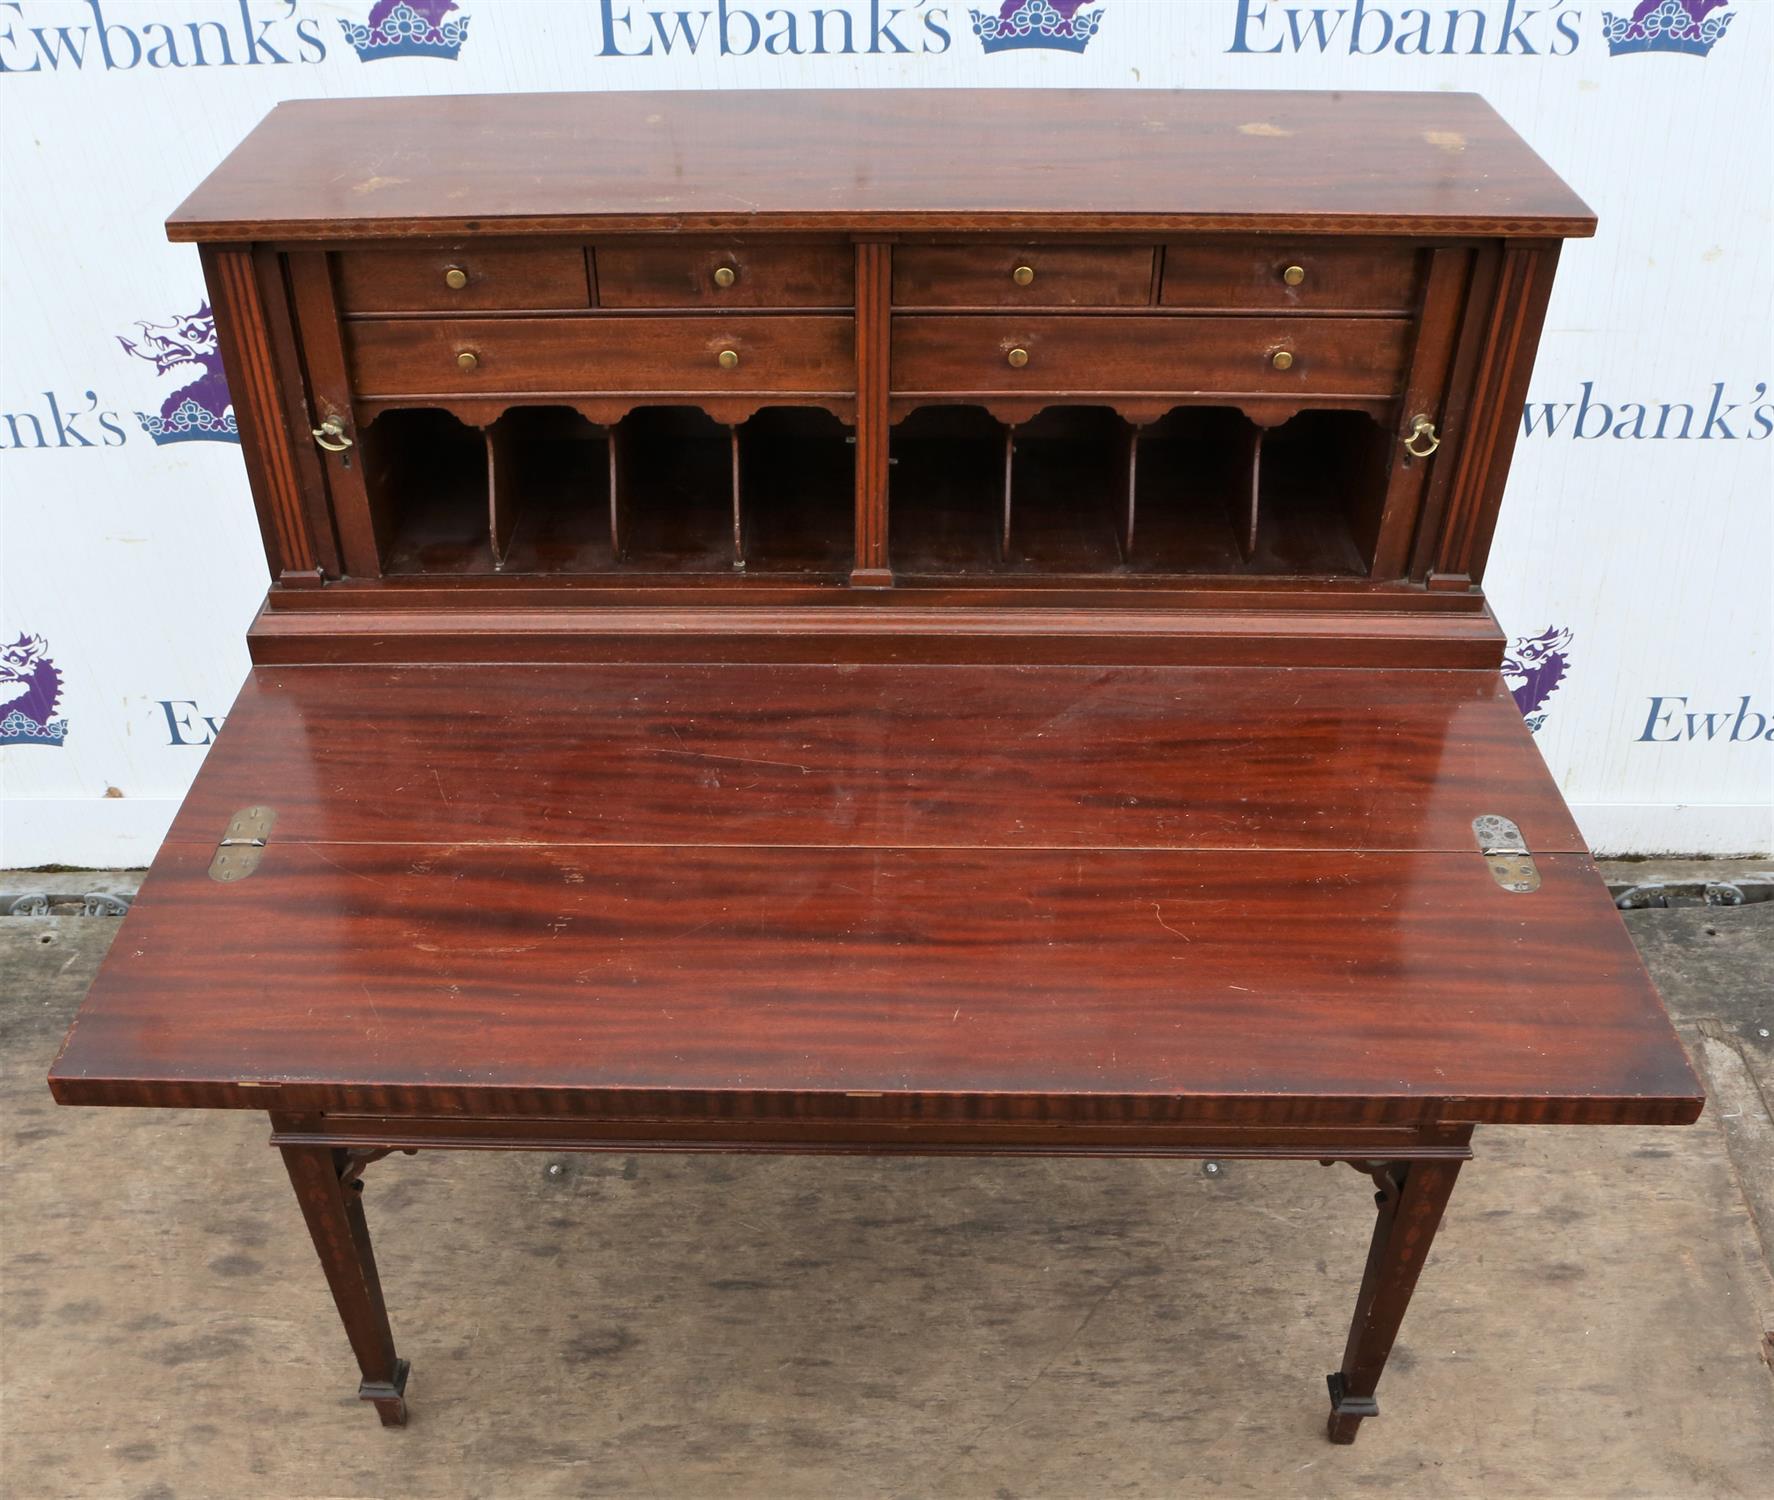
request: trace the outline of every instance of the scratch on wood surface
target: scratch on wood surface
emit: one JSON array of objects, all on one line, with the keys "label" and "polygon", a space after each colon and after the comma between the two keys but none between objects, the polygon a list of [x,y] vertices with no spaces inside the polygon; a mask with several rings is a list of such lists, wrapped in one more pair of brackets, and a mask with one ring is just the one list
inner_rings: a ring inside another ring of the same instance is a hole
[{"label": "scratch on wood surface", "polygon": [[1155,916],[1160,926],[1187,942],[1193,942],[1191,938],[1185,933],[1171,926],[1163,917],[1160,903],[1152,902]]},{"label": "scratch on wood surface", "polygon": [[803,764],[775,760],[740,757],[707,752],[660,749],[655,754],[734,764],[768,766],[795,770],[803,775],[810,774],[810,768]]},{"label": "scratch on wood surface", "polygon": [[374,885],[381,883],[372,877],[351,869],[326,854],[319,845],[309,844],[307,848],[316,858],[347,875]]}]

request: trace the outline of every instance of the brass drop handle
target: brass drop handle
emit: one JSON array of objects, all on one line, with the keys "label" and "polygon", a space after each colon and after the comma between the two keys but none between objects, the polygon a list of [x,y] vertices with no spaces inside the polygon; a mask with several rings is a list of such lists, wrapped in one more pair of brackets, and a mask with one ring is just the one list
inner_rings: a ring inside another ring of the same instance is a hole
[{"label": "brass drop handle", "polygon": [[1010,367],[1020,369],[1028,365],[1030,358],[1029,352],[1025,349],[1020,347],[1016,347],[1009,350],[1007,354],[1007,361]]},{"label": "brass drop handle", "polygon": [[1291,351],[1284,349],[1275,351],[1271,356],[1270,361],[1273,368],[1279,371],[1285,371],[1291,369],[1295,361],[1295,357]]},{"label": "brass drop handle", "polygon": [[1026,287],[1032,284],[1035,278],[1035,271],[1033,267],[1023,264],[1016,267],[1012,273],[1012,280],[1018,287]]},{"label": "brass drop handle", "polygon": [[737,351],[732,349],[722,349],[718,355],[718,363],[723,370],[735,370],[740,365],[740,357]]},{"label": "brass drop handle", "polygon": [[722,265],[713,272],[713,283],[719,288],[724,289],[729,288],[735,284],[738,274],[736,270],[730,266]]},{"label": "brass drop handle", "polygon": [[1303,284],[1306,277],[1305,269],[1298,264],[1286,266],[1282,274],[1282,278],[1285,284],[1290,287],[1297,287]]},{"label": "brass drop handle", "polygon": [[461,290],[466,287],[469,278],[467,272],[460,266],[451,265],[445,268],[444,280],[447,287],[452,290]]},{"label": "brass drop handle", "polygon": [[[1407,452],[1417,458],[1427,458],[1437,451],[1441,442],[1431,417],[1424,412],[1413,416],[1411,431],[1402,441]],[[1419,440],[1423,443],[1422,447],[1417,446]]]},{"label": "brass drop handle", "polygon": [[455,362],[458,368],[464,371],[473,371],[479,366],[480,360],[478,354],[471,350],[461,350],[456,356]]},{"label": "brass drop handle", "polygon": [[346,434],[342,420],[336,416],[327,416],[319,427],[311,429],[315,441],[326,451],[337,453],[344,452],[353,446],[353,440]]}]

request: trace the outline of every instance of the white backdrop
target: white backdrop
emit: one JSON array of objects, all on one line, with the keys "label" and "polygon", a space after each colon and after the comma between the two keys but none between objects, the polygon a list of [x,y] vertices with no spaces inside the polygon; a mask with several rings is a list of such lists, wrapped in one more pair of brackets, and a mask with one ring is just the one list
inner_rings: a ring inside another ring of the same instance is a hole
[{"label": "white backdrop", "polygon": [[[1774,674],[1769,655],[1774,578],[1770,106],[1774,28],[1763,0],[1672,0],[1631,29],[1641,0],[1088,0],[1077,17],[1086,47],[985,49],[961,0],[419,0],[389,20],[390,0],[0,0],[0,486],[0,865],[146,863],[248,666],[241,636],[267,584],[238,447],[221,437],[157,444],[142,421],[203,373],[197,253],[163,241],[163,217],[278,98],[532,90],[917,86],[1475,90],[1484,94],[1599,212],[1600,237],[1566,248],[1486,588],[1506,630],[1522,639],[1518,695],[1588,838],[1602,852],[1764,853],[1774,849]],[[1646,47],[1690,21],[1677,5],[1702,13],[1707,42]],[[958,138],[956,152],[1028,150],[1028,143]],[[144,354],[178,344],[198,360],[161,369]]]}]

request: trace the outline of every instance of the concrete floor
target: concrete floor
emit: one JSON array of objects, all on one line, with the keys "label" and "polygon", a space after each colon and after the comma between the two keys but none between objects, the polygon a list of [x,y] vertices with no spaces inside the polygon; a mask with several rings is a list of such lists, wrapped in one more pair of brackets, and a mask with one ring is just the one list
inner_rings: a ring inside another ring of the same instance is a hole
[{"label": "concrete floor", "polygon": [[[398,1156],[369,1169],[367,1199],[398,1341],[413,1364],[410,1428],[388,1433],[354,1397],[356,1373],[262,1117],[57,1109],[42,1076],[117,923],[97,917],[0,918],[0,1125],[4,1125],[0,1489],[10,1497],[186,1497],[923,1496],[1768,1496],[1774,1493],[1774,1286],[1765,1252],[1774,1236],[1774,995],[1774,905],[1635,913],[1629,920],[1709,1081],[1713,1104],[1692,1129],[1481,1129],[1370,1421],[1353,1449],[1324,1443],[1325,1375],[1339,1357],[1371,1222],[1370,1185],[1342,1167],[1232,1163],[1216,1178],[1190,1163],[464,1155]],[[95,888],[96,878],[0,875],[0,891]]]}]

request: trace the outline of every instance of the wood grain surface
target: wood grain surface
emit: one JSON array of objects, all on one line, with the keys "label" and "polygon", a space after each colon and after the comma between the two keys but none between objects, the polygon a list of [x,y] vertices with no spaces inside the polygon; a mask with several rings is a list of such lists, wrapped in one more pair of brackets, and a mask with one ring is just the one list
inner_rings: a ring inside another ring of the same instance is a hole
[{"label": "wood grain surface", "polygon": [[1478,95],[1449,93],[1089,90],[894,90],[605,92],[282,102],[169,219],[173,240],[320,239],[603,230],[925,230],[1006,228],[1024,234],[1040,220],[1070,230],[1262,229],[1266,232],[1591,235],[1592,212]]},{"label": "wood grain surface", "polygon": [[[895,394],[1041,393],[1057,405],[1086,393],[1153,392],[1177,397],[1222,394],[1379,397],[1393,395],[1402,385],[1413,325],[1404,319],[1334,318],[1042,315],[1007,310],[1001,313],[953,315],[905,314],[893,317],[892,376]],[[1292,365],[1283,371],[1271,363],[1277,351],[1288,351]],[[1009,352],[1018,347],[1029,356],[1021,367],[1009,363]]]},{"label": "wood grain surface", "polygon": [[1339,608],[1268,609],[1241,601],[1231,608],[1122,607],[1116,595],[1095,599],[1047,602],[1046,590],[882,589],[880,608],[861,609],[790,594],[753,605],[720,600],[717,586],[702,600],[679,597],[660,607],[633,590],[619,591],[605,608],[594,595],[565,609],[552,599],[507,608],[463,586],[438,601],[439,588],[413,592],[421,608],[402,607],[403,595],[381,593],[372,608],[324,610],[262,609],[248,634],[253,661],[267,664],[718,663],[893,663],[1248,666],[1495,669],[1502,657],[1503,637],[1489,613]]},{"label": "wood grain surface", "polygon": [[[1151,304],[1154,281],[1154,250],[1149,246],[1022,245],[989,243],[907,245],[896,248],[893,258],[892,298],[895,305],[914,307],[1142,307]],[[1033,274],[1025,286],[1013,278],[1020,268]]]},{"label": "wood grain surface", "polygon": [[1697,1112],[1697,1091],[1659,1000],[1586,856],[1541,856],[1542,888],[1529,897],[1500,889],[1475,853],[1363,853],[317,844],[276,837],[255,874],[230,886],[209,879],[210,849],[179,843],[164,849],[51,1074],[61,1100],[546,1114],[516,1098],[550,1093],[563,1113],[682,1112],[731,1120],[812,1092],[894,1096],[981,1118],[1140,1120],[1143,1100],[1263,1099],[1278,1123],[1294,1099],[1307,1121],[1398,1099],[1444,1118],[1666,1120]]},{"label": "wood grain surface", "polygon": [[730,666],[525,667],[460,665],[449,668],[257,668],[249,677],[168,838],[212,847],[235,809],[269,800],[278,807],[278,837],[333,842],[773,845],[964,848],[1155,848],[1473,851],[1472,818],[1495,810],[1515,819],[1535,850],[1582,852],[1585,846],[1498,676],[1488,672],[1137,668]]},{"label": "wood grain surface", "polygon": [[[753,392],[849,393],[855,391],[854,322],[849,316],[766,316],[755,312],[666,316],[353,320],[345,329],[357,395],[369,397],[509,393],[550,394],[588,392],[712,393]],[[463,351],[472,352],[478,364],[466,371],[457,364]],[[723,368],[718,359],[728,349],[739,357],[735,368]]]},{"label": "wood grain surface", "polygon": [[[1167,306],[1258,311],[1360,310],[1405,313],[1414,306],[1418,247],[1395,241],[1290,241],[1284,240],[1188,240],[1165,246],[1160,301]],[[1286,278],[1290,267],[1303,276],[1291,286]]]},{"label": "wood grain surface", "polygon": [[[600,305],[608,308],[737,307],[764,308],[853,308],[855,299],[854,250],[844,242],[808,245],[762,242],[741,238],[701,244],[617,243],[598,247],[595,251]],[[732,282],[723,288],[715,279],[716,272],[724,269],[733,273]]]},{"label": "wood grain surface", "polygon": [[[1682,1054],[1603,887],[1534,749],[1497,678],[1484,673],[827,668],[258,670],[230,718],[54,1071],[57,1096],[69,1101],[527,1113],[647,1109],[733,1119],[835,1089],[969,1118],[1147,1119],[1188,1102],[1262,1101],[1268,1123],[1377,1122],[1375,1107],[1445,1119],[1671,1120],[1698,1107]],[[1501,890],[1471,843],[1470,818],[1487,810],[1518,818],[1535,846],[1545,884],[1531,896]],[[224,886],[206,873],[227,812],[258,802],[279,815],[256,873]]]},{"label": "wood grain surface", "polygon": [[[345,314],[423,311],[442,312],[514,309],[583,310],[592,304],[585,248],[575,243],[550,243],[530,247],[432,246],[395,249],[375,248],[338,252],[336,262],[339,307]],[[462,288],[452,288],[445,278],[453,270],[467,278]]]}]

